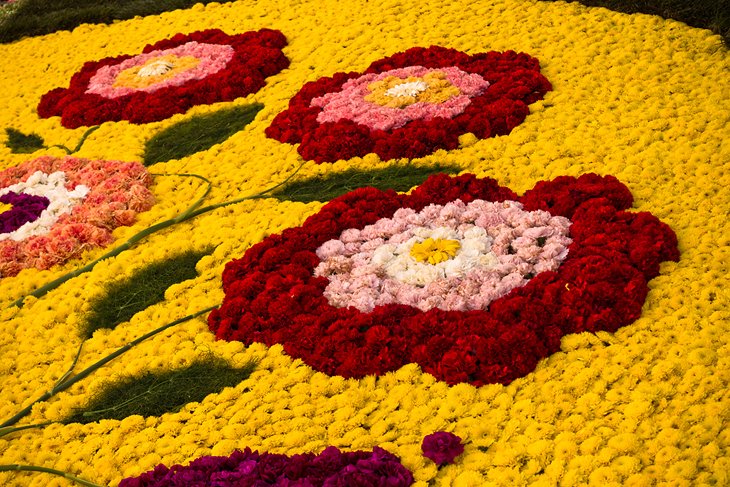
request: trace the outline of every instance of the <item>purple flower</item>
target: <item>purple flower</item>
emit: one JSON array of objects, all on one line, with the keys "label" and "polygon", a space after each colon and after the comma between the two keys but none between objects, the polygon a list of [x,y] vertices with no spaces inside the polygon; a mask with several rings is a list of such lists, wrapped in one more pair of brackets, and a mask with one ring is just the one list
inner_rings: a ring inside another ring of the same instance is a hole
[{"label": "purple flower", "polygon": [[264,487],[268,486],[281,487],[409,487],[414,481],[411,472],[404,467],[396,456],[376,446],[372,451],[342,452],[335,447],[329,447],[318,455],[307,453],[289,457],[285,455],[253,452],[247,447],[243,452],[237,451],[227,457],[217,457],[209,456],[196,459],[187,466],[176,465],[169,469],[162,465],[138,477],[123,479],[119,487]]},{"label": "purple flower", "polygon": [[0,234],[10,233],[16,230],[26,223],[35,221],[48,206],[49,202],[48,198],[42,196],[38,196],[22,193],[9,192],[0,196],[0,203],[9,204],[13,206],[10,210],[0,213]]},{"label": "purple flower", "polygon": [[439,465],[443,465],[453,463],[453,460],[465,450],[461,442],[461,438],[451,433],[442,431],[425,436],[422,443],[422,450],[424,455]]}]

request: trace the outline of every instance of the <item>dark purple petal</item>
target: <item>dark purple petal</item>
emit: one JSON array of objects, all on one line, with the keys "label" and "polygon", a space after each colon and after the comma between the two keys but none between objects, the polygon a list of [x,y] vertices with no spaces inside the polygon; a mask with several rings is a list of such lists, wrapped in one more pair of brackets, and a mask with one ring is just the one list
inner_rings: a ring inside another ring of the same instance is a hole
[{"label": "dark purple petal", "polygon": [[422,443],[422,450],[424,455],[439,465],[453,463],[453,460],[465,450],[461,442],[461,438],[449,432],[437,432],[430,435],[425,436]]},{"label": "dark purple petal", "polygon": [[234,452],[230,457],[200,457],[186,466],[175,465],[169,469],[161,464],[153,470],[136,477],[122,480],[119,487],[192,487],[196,486],[219,487],[359,487],[408,487],[414,482],[411,472],[404,467],[396,456],[378,447],[370,451],[342,452],[335,447],[329,447],[318,455],[307,453],[289,457],[285,455],[253,452],[249,449]]},{"label": "dark purple petal", "polygon": [[13,232],[25,224],[37,220],[41,214],[48,206],[50,202],[47,197],[37,196],[21,193],[10,192],[0,196],[0,203],[11,204],[13,208],[0,214],[0,234]]}]

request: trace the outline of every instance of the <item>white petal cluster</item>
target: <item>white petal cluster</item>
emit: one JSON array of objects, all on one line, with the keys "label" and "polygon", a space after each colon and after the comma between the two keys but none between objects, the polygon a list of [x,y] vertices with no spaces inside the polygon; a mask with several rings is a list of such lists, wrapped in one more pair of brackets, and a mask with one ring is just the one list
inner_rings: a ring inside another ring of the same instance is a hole
[{"label": "white petal cluster", "polygon": [[49,198],[49,205],[35,221],[26,223],[14,231],[0,235],[0,240],[8,240],[21,241],[33,236],[48,234],[51,228],[62,215],[70,213],[74,207],[82,201],[89,192],[89,187],[82,185],[77,185],[71,192],[66,186],[66,176],[64,172],[60,171],[49,174],[37,171],[24,182],[19,183],[0,189],[0,196],[10,192],[21,193]]}]

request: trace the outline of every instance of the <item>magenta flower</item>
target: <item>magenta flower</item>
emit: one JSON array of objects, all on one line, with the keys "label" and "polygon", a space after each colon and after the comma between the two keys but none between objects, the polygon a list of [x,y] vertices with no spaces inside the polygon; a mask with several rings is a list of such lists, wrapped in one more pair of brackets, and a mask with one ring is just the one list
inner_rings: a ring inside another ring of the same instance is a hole
[{"label": "magenta flower", "polygon": [[461,438],[453,433],[441,431],[426,436],[423,440],[422,445],[422,449],[424,456],[428,458],[440,466],[453,463],[454,459],[464,451],[464,447],[461,442]]}]

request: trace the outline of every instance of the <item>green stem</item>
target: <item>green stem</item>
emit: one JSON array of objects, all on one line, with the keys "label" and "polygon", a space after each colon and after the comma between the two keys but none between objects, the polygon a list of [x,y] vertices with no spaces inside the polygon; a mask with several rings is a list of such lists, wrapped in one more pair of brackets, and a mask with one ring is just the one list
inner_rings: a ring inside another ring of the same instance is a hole
[{"label": "green stem", "polygon": [[56,383],[56,386],[64,381],[70,376],[74,369],[76,365],[81,354],[84,342],[82,341],[80,344],[75,357],[71,365],[67,371],[60,377]]},{"label": "green stem", "polygon": [[101,127],[97,125],[89,128],[84,133],[74,149],[72,150],[66,146],[62,144],[57,144],[49,146],[43,146],[44,149],[57,148],[63,149],[67,155],[73,154],[79,151],[90,134]]},{"label": "green stem", "polygon": [[90,134],[100,128],[99,124],[98,126],[93,126],[86,130],[84,133],[76,146],[69,154],[71,154],[75,153],[79,151]]},{"label": "green stem", "polygon": [[60,144],[54,144],[56,145],[46,146],[42,147],[47,149],[54,148],[58,148],[62,149],[67,153],[65,154],[70,155],[73,153],[72,152],[69,148],[64,145]]},{"label": "green stem", "polygon": [[[39,298],[58,287],[69,280],[92,270],[95,265],[100,262],[107,259],[118,255],[131,247],[141,240],[158,231],[189,218],[191,213],[202,204],[203,200],[210,191],[211,187],[210,181],[200,175],[187,174],[180,175],[196,177],[209,183],[203,196],[190,205],[185,211],[174,218],[163,221],[149,227],[137,233],[125,242],[88,264],[82,267],[63,275],[28,294],[17,299],[8,307],[22,307],[27,297],[31,296]],[[179,219],[184,216],[183,220]]]},{"label": "green stem", "polygon": [[15,424],[21,419],[29,414],[35,404],[45,401],[87,377],[98,369],[126,352],[143,341],[167,329],[211,311],[218,306],[214,306],[196,312],[187,316],[161,326],[141,336],[121,347],[111,354],[104,357],[77,374],[69,376],[66,380],[55,385],[47,392],[0,425],[1,429]]},{"label": "green stem", "polygon": [[303,167],[304,163],[303,163],[289,176],[281,182],[257,194],[212,205],[201,208],[191,214],[189,218],[194,218],[194,217],[207,212],[249,200],[266,198],[268,193],[270,193],[289,182],[301,169]]},{"label": "green stem", "polygon": [[190,206],[187,210],[176,217],[175,220],[178,222],[185,221],[194,210],[198,208],[209,194],[212,188],[212,184],[210,180],[198,174],[180,173],[167,174],[161,173],[150,173],[151,175],[158,176],[175,176],[192,177],[197,178],[203,181],[207,184],[206,189],[203,195]]},{"label": "green stem", "polygon": [[[9,307],[22,307],[26,298],[30,296],[39,298],[73,278],[90,271],[99,262],[118,255],[148,236],[172,225],[183,222],[210,211],[249,200],[264,198],[266,194],[271,192],[290,181],[299,171],[306,162],[298,167],[295,172],[280,183],[257,194],[207,206],[202,208],[198,208],[210,190],[210,185],[206,190],[205,195],[200,198],[184,212],[174,218],[160,222],[141,231],[122,244],[87,265],[66,274],[48,283],[11,303]],[[210,184],[208,180],[201,176],[190,174],[189,176],[197,177],[204,180]]]},{"label": "green stem", "polygon": [[100,485],[77,477],[65,472],[50,468],[33,465],[9,464],[11,465],[0,465],[0,472],[5,472],[22,471],[46,473],[62,477],[87,487],[104,487]]},{"label": "green stem", "polygon": [[41,428],[52,424],[52,422],[47,422],[45,423],[33,424],[16,427],[6,427],[0,428],[0,437],[20,431],[28,429]]}]

